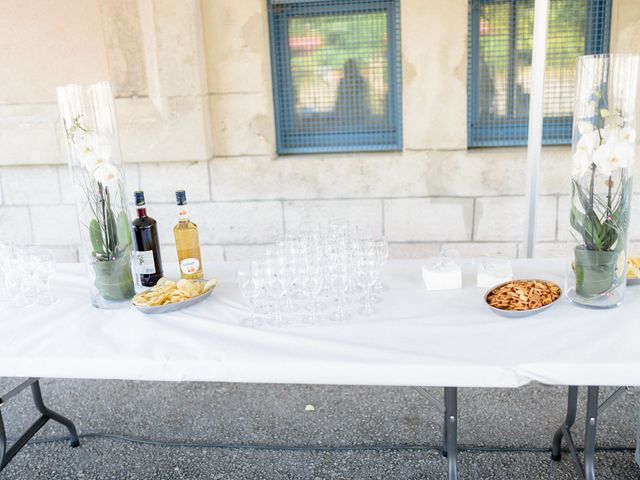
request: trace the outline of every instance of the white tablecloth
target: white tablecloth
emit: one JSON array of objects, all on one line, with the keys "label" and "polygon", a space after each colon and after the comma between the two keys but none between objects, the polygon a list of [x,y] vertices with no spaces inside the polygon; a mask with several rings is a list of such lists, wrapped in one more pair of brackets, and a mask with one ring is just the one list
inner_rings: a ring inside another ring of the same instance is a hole
[{"label": "white tablecloth", "polygon": [[[513,320],[494,315],[483,303],[484,291],[473,286],[473,278],[467,277],[462,290],[427,292],[421,278],[421,261],[390,261],[385,267],[382,280],[391,287],[373,318],[357,318],[346,323],[314,326],[255,328],[241,326],[249,311],[234,283],[235,264],[205,264],[206,276],[219,278],[219,285],[207,301],[186,310],[164,315],[147,316],[130,307],[116,310],[98,310],[89,305],[84,266],[61,265],[55,277],[55,291],[62,299],[54,306],[17,309],[0,302],[0,376],[189,381],[263,382],[331,384],[516,387],[534,380],[550,384],[640,385],[640,288],[629,287],[624,306],[610,310],[590,310],[573,306],[564,299],[551,309],[536,316]],[[514,265],[516,277],[539,277],[563,283],[563,261],[517,261]],[[175,276],[175,269],[169,269],[170,276]]]}]

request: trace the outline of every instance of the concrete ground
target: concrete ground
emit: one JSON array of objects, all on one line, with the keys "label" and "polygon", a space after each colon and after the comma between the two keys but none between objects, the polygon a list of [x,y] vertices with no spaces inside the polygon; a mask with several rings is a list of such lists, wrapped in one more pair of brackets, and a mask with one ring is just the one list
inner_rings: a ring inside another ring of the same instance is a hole
[{"label": "concrete ground", "polygon": [[[311,479],[446,479],[446,462],[435,449],[440,440],[441,416],[410,388],[224,384],[46,380],[42,385],[47,404],[75,421],[81,436],[82,447],[73,450],[57,438],[66,432],[52,422],[0,473],[0,480],[151,479]],[[459,440],[463,447],[474,447],[459,454],[460,479],[545,479],[560,480],[577,478],[568,454],[559,463],[551,461],[548,450],[554,430],[563,419],[566,389],[533,384],[516,390],[460,390]],[[629,449],[635,446],[636,397],[628,394],[600,417],[596,463],[600,480],[640,479],[640,471]],[[27,390],[2,408],[9,437],[15,439],[35,415]],[[0,393],[19,382],[13,379],[0,379]],[[579,417],[575,434],[580,443],[584,418]],[[492,447],[509,447],[511,451],[497,453]],[[581,407],[587,393],[581,388]],[[441,397],[440,389],[432,392]]]}]

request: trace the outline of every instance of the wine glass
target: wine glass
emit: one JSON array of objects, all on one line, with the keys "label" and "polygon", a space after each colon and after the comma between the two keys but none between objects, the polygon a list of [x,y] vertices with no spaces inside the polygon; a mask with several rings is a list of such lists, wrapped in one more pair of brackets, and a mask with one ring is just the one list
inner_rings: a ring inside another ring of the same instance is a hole
[{"label": "wine glass", "polygon": [[276,325],[280,327],[283,323],[282,314],[282,306],[283,298],[286,293],[287,284],[284,276],[280,271],[275,270],[268,272],[266,277],[265,288],[268,298],[272,299],[275,305],[276,321]]},{"label": "wine glass", "polygon": [[365,290],[364,304],[360,311],[360,313],[366,316],[371,316],[374,312],[372,296],[372,288],[378,277],[379,271],[379,267],[376,261],[370,258],[365,257],[358,260],[357,265],[357,276],[358,284]]},{"label": "wine glass", "polygon": [[301,286],[303,295],[311,301],[309,323],[313,325],[317,322],[319,308],[317,298],[323,286],[323,277],[321,276],[319,268],[309,265],[308,265],[301,275]]},{"label": "wine glass", "polygon": [[259,279],[259,277],[255,276],[250,272],[239,270],[236,276],[237,284],[242,295],[249,304],[250,310],[249,326],[255,326],[256,301],[261,292],[261,285]]},{"label": "wine glass", "polygon": [[[380,270],[385,265],[388,259],[389,255],[389,248],[387,239],[384,236],[380,238],[375,240],[375,244],[376,252],[380,266]],[[379,277],[374,286],[374,291],[379,293],[388,290],[388,286],[384,285]]]},{"label": "wine glass", "polygon": [[52,294],[50,278],[56,272],[56,266],[55,257],[52,251],[48,249],[40,249],[33,255],[36,263],[34,275],[38,280],[36,303],[43,305],[51,305],[57,302],[59,299]]},{"label": "wine glass", "polygon": [[330,268],[329,275],[330,283],[337,296],[338,306],[338,310],[334,315],[334,319],[337,321],[342,321],[346,320],[348,316],[345,309],[346,299],[346,292],[349,286],[349,274],[344,264],[340,263]]},{"label": "wine glass", "polygon": [[11,303],[15,308],[22,308],[33,305],[34,301],[33,297],[25,294],[25,292],[30,286],[31,278],[24,264],[25,262],[20,253],[20,257],[10,258],[7,263],[8,267],[5,273],[6,277],[5,282],[10,293]]}]

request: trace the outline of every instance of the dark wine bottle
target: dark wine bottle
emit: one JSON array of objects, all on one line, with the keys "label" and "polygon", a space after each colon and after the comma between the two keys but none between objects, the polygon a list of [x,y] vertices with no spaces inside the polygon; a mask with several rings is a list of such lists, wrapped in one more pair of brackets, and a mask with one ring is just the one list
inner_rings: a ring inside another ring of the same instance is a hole
[{"label": "dark wine bottle", "polygon": [[136,191],[134,194],[138,217],[132,221],[135,254],[134,254],[136,269],[141,285],[147,287],[155,286],[158,281],[163,275],[162,264],[157,229],[157,221],[147,215],[144,194],[142,191]]}]

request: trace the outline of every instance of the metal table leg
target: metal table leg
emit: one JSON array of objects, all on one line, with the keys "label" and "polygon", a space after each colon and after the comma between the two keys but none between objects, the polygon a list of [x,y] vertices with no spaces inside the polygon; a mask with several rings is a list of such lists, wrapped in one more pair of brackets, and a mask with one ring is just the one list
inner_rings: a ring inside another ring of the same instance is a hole
[{"label": "metal table leg", "polygon": [[445,401],[444,424],[443,454],[448,458],[448,476],[449,480],[457,480],[458,476],[457,471],[457,455],[458,451],[457,436],[457,387],[445,387],[444,392]]},{"label": "metal table leg", "polygon": [[598,401],[599,387],[595,386],[588,387],[587,405],[585,435],[584,458],[584,464],[585,480],[595,480],[595,467],[594,463],[598,409]]},{"label": "metal table leg", "polygon": [[557,461],[561,460],[561,442],[564,437],[576,466],[578,475],[581,480],[595,480],[595,455],[597,424],[598,414],[601,413],[614,403],[627,391],[627,387],[621,387],[598,406],[599,386],[588,386],[587,391],[587,400],[584,451],[584,461],[581,460],[570,430],[576,419],[578,387],[569,387],[567,415],[564,423],[557,431],[554,437],[552,447],[552,459]]},{"label": "metal table leg", "polygon": [[570,430],[574,423],[576,418],[577,408],[578,386],[570,386],[568,390],[568,397],[567,412],[564,424],[558,428],[555,434],[552,445],[552,454],[551,458],[555,461],[560,461],[562,456],[561,449],[561,443],[564,436],[568,445],[573,445],[573,442]]},{"label": "metal table leg", "polygon": [[[38,378],[30,378],[16,387],[0,398],[0,472],[11,460],[27,443],[49,420],[53,420],[65,426],[69,432],[69,438],[71,447],[75,447],[79,446],[79,440],[75,426],[70,420],[46,407],[43,400]],[[1,414],[1,407],[9,400],[28,387],[30,386],[34,403],[41,415],[20,437],[11,447],[7,449],[7,441],[3,418]]]}]

